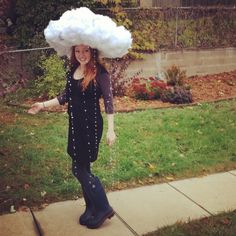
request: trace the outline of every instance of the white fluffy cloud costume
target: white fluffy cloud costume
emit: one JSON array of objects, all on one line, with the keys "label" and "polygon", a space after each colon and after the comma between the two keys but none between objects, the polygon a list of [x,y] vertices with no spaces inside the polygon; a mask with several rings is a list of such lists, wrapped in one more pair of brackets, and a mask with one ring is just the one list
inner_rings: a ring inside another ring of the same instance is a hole
[{"label": "white fluffy cloud costume", "polygon": [[71,48],[72,46],[82,44],[89,45],[90,47],[98,49],[103,57],[112,58],[122,57],[127,53],[129,48],[131,47],[132,41],[131,33],[122,26],[117,26],[115,22],[109,17],[93,13],[92,11],[85,7],[69,10],[62,14],[59,20],[53,21],[51,20],[48,25],[44,31],[45,37],[50,46],[54,48],[57,52],[59,56],[65,55],[70,56]]}]

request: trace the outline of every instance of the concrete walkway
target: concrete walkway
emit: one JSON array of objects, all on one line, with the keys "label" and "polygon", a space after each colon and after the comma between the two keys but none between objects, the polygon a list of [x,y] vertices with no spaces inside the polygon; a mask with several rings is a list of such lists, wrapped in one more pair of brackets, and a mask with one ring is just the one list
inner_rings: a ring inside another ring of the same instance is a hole
[{"label": "concrete walkway", "polygon": [[[45,236],[123,236],[142,235],[148,232],[154,231],[163,226],[173,224],[178,221],[186,221],[212,215],[225,211],[236,209],[236,170],[232,171],[210,175],[198,178],[194,178],[160,184],[113,192],[108,193],[108,197],[111,204],[117,213],[111,220],[107,220],[101,228],[94,230],[90,230],[85,227],[78,224],[78,218],[84,209],[84,203],[82,199],[74,201],[68,201],[51,204],[43,210],[34,213],[42,228]],[[30,212],[17,212],[17,213],[0,216],[0,236],[32,236],[37,235]]]}]

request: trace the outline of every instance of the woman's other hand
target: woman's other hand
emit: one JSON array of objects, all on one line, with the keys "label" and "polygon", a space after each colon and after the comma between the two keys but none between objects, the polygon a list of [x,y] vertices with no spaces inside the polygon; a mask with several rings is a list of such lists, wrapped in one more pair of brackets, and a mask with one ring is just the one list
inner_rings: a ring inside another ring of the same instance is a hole
[{"label": "woman's other hand", "polygon": [[107,137],[106,141],[107,139],[107,144],[110,146],[112,146],[114,143],[116,139],[116,136],[114,131],[109,131],[108,130],[107,135],[106,139]]},{"label": "woman's other hand", "polygon": [[34,103],[28,111],[29,114],[36,114],[41,110],[44,108],[43,103],[37,102],[38,103]]}]

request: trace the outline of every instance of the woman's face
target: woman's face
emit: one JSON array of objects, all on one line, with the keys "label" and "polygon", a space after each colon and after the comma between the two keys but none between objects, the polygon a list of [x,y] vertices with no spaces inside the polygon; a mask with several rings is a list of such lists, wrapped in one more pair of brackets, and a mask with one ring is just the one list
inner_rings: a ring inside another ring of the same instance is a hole
[{"label": "woman's face", "polygon": [[75,56],[76,60],[81,64],[79,65],[85,65],[90,61],[91,57],[91,51],[89,47],[89,46],[81,44],[76,46],[75,47]]}]

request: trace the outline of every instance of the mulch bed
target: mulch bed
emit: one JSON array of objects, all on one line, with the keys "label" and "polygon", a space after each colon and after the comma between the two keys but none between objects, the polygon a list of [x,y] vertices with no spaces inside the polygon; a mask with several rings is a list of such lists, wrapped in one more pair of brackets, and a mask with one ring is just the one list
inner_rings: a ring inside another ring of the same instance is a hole
[{"label": "mulch bed", "polygon": [[[236,97],[236,70],[233,71],[221,73],[212,75],[199,76],[195,76],[185,79],[184,83],[190,86],[193,99],[193,103],[187,105],[193,105],[205,102],[213,102],[222,100],[231,99]],[[169,103],[165,103],[159,100],[139,100],[125,96],[121,97],[115,97],[114,102],[115,112],[128,112],[148,109],[159,108],[163,108],[180,106],[186,106],[183,104],[178,105]],[[58,112],[66,112],[67,108],[66,106],[60,106],[53,108],[47,109],[47,111]],[[28,107],[35,101],[31,100],[26,100],[24,106]],[[101,101],[101,109],[104,111],[103,103]]]}]

